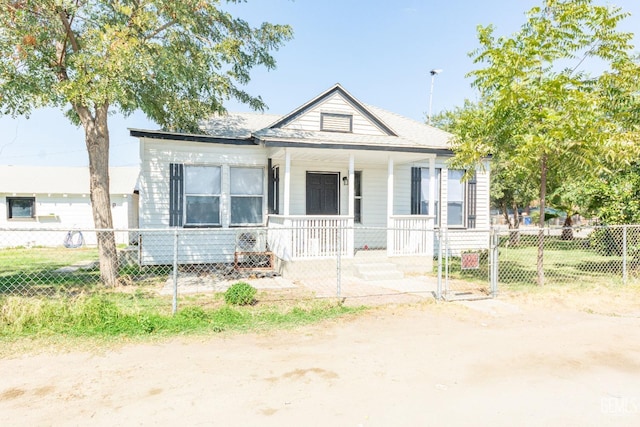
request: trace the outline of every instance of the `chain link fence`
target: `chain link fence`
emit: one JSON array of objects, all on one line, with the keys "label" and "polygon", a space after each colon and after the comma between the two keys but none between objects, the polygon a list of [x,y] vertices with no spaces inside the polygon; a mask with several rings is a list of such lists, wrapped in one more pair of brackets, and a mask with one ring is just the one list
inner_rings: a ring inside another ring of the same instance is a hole
[{"label": "chain link fence", "polygon": [[[337,298],[348,299],[351,304],[368,304],[417,301],[434,295],[438,292],[437,270],[434,266],[434,233],[430,230],[396,230],[384,228],[349,228],[319,224],[313,227],[287,227],[208,229],[167,229],[113,230],[116,246],[119,286],[115,289],[102,286],[95,230],[25,229],[0,229],[0,296],[45,297],[70,297],[100,292],[123,292],[136,304],[157,305],[163,309],[175,311],[186,305],[211,303],[211,294],[219,296],[235,283],[244,282],[256,288],[259,293],[256,298],[261,301],[272,299]],[[396,242],[394,252],[389,247],[389,240]]]},{"label": "chain link fence", "polygon": [[561,228],[538,229],[527,227],[517,230],[413,230],[369,227],[343,227],[320,225],[313,227],[289,227],[210,229],[113,230],[117,256],[119,286],[114,290],[101,285],[100,267],[95,230],[23,229],[0,229],[0,296],[45,297],[69,297],[107,291],[122,293],[134,303],[174,312],[181,306],[211,303],[211,295],[220,295],[235,283],[247,283],[258,290],[258,299],[344,298],[355,304],[367,304],[418,301],[426,297],[450,300],[496,297],[499,286],[527,286],[537,284],[542,276],[545,284],[588,283],[629,283],[640,278],[640,226]]},{"label": "chain link fence", "polygon": [[591,226],[568,228],[561,227],[540,229],[532,227],[525,227],[515,230],[496,230],[498,242],[499,262],[498,280],[500,284],[516,287],[540,284],[549,285],[578,284],[620,284],[637,283],[640,278],[640,225],[621,225],[619,226]]}]

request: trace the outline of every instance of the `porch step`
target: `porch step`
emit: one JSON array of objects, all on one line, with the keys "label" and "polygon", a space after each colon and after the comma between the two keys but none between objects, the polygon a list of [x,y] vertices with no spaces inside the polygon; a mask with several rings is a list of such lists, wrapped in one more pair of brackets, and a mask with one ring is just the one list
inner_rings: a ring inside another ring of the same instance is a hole
[{"label": "porch step", "polygon": [[367,280],[385,280],[400,279],[404,277],[403,272],[398,270],[396,265],[392,263],[368,263],[364,264],[353,264],[355,276]]}]

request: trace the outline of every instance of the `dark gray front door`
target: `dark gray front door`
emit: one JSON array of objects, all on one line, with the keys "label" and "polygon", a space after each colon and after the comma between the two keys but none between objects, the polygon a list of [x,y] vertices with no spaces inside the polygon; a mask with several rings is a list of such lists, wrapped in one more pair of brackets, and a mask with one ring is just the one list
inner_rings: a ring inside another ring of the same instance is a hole
[{"label": "dark gray front door", "polygon": [[319,173],[307,172],[306,179],[306,215],[338,215],[339,211],[339,173]]}]

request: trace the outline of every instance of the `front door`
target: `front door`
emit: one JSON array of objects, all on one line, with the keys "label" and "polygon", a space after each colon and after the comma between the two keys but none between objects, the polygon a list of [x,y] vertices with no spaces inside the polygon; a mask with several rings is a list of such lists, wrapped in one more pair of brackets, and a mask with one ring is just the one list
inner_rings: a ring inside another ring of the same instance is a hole
[{"label": "front door", "polygon": [[306,215],[339,215],[339,173],[323,173],[307,172],[306,179]]}]

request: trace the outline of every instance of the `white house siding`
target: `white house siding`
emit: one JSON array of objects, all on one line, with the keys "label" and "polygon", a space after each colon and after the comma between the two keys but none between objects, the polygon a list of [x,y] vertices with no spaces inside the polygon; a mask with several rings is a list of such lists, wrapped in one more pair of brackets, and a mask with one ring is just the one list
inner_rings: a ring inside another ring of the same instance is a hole
[{"label": "white house siding", "polygon": [[[171,163],[180,163],[185,165],[222,166],[221,182],[222,186],[221,209],[221,218],[223,229],[180,229],[178,244],[180,263],[205,263],[232,262],[235,249],[235,236],[239,229],[229,227],[229,193],[229,167],[234,166],[261,167],[265,170],[264,181],[263,216],[266,222],[267,190],[266,168],[267,164],[265,153],[261,147],[182,142],[178,144],[174,142],[143,138],[141,142],[142,150],[142,167],[139,185],[140,201],[140,229],[169,229],[170,220],[169,211],[170,192],[169,173]],[[143,264],[162,264],[170,262],[173,255],[174,236],[171,232],[141,231],[141,245],[140,256]]]},{"label": "white house siding", "polygon": [[296,118],[283,127],[287,129],[311,131],[319,131],[321,122],[321,113],[328,113],[347,114],[353,116],[352,128],[353,134],[374,135],[383,136],[387,134],[383,131],[357,110],[341,96],[338,94],[334,94],[304,114]]},{"label": "white house siding", "polygon": [[238,166],[261,167],[265,169],[265,177],[264,206],[266,210],[266,172],[267,160],[262,148],[255,146],[241,146],[183,142],[178,143],[145,138],[141,140],[142,150],[142,168],[139,186],[140,198],[140,222],[141,228],[164,228],[169,227],[169,208],[170,196],[169,169],[171,163],[180,163],[186,165],[199,165],[222,166],[222,194],[221,217],[223,221],[223,226],[228,226],[229,166]]},{"label": "white house siding", "polygon": [[[458,228],[449,228],[447,232],[449,243],[449,250],[457,254],[465,250],[484,249],[488,248],[488,244],[490,224],[490,173],[489,162],[484,162],[484,170],[477,170],[476,199],[476,229]],[[411,211],[410,201],[411,177],[411,167],[418,167],[429,168],[429,162],[421,162],[409,164],[400,164],[394,165],[394,215],[409,215]],[[447,187],[448,167],[446,163],[447,158],[437,158],[434,167],[441,169],[440,206],[440,224],[447,224]]]},{"label": "white house siding", "polygon": [[[55,246],[63,244],[65,236],[69,230],[82,230],[85,244],[97,245],[95,233],[89,231],[94,229],[93,215],[89,195],[72,195],[26,194],[15,194],[0,194],[0,227],[5,229],[0,235],[0,247],[29,246]],[[113,225],[115,229],[121,229],[137,228],[137,222],[131,222],[130,219],[135,219],[134,206],[132,202],[133,195],[111,195]],[[6,197],[35,197],[35,211],[36,217],[32,219],[8,219]],[[116,243],[121,244],[129,243],[128,233],[116,233]]]},{"label": "white house siding", "polygon": [[[416,166],[412,164],[394,164],[394,192],[393,215],[407,215],[411,214],[411,167]],[[385,210],[385,219],[386,217],[386,208]]]},{"label": "white house siding", "polygon": [[230,263],[234,261],[236,235],[238,228],[188,229],[179,228],[180,229],[156,230],[142,230],[140,238],[140,261],[142,265],[168,265],[173,263],[175,251],[177,253],[177,260],[179,264],[195,264]]}]

